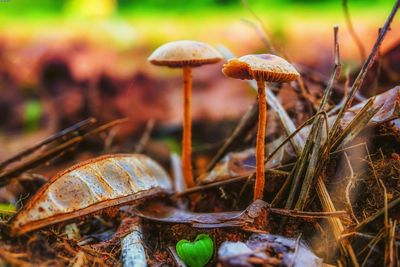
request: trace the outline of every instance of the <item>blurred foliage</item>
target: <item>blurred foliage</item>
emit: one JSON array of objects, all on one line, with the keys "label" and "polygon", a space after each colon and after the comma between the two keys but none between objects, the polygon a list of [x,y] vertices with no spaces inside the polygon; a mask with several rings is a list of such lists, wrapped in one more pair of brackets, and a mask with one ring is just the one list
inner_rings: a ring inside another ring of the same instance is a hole
[{"label": "blurred foliage", "polygon": [[30,132],[38,130],[40,125],[40,121],[42,114],[42,110],[41,103],[37,100],[30,100],[25,103],[24,116],[24,129],[26,132]]},{"label": "blurred foliage", "polygon": [[[6,0],[0,2],[0,14],[16,14],[21,15],[50,14],[74,13],[87,15],[111,13],[115,10],[119,13],[125,13],[137,10],[179,11],[180,10],[191,11],[209,9],[228,8],[238,8],[242,7],[242,0],[148,0],[144,1],[140,0],[88,0],[84,1],[74,0],[37,0],[33,1],[25,0]],[[253,6],[269,8],[287,6],[294,6],[312,8],[330,7],[341,8],[341,0],[248,0],[248,3]],[[383,5],[387,6],[392,4],[393,0],[349,0],[350,5],[363,6],[376,6]]]}]

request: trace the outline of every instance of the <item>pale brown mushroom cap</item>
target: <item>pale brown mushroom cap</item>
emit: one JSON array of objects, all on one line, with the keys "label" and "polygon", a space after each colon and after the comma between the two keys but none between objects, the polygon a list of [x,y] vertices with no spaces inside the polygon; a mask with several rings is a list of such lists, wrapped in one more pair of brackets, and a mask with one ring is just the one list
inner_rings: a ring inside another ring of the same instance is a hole
[{"label": "pale brown mushroom cap", "polygon": [[176,67],[182,67],[186,66],[195,67],[200,66],[206,64],[210,64],[218,62],[222,59],[221,55],[216,49],[205,43],[201,42],[186,40],[180,40],[167,43],[163,45],[158,48],[150,55],[148,59],[152,64],[161,66]]},{"label": "pale brown mushroom cap", "polygon": [[233,59],[229,60],[223,67],[223,72],[226,76],[238,79],[246,79],[250,80],[254,79],[257,80],[261,79],[270,82],[287,82],[295,80],[300,76],[296,69],[288,62],[282,58],[274,55],[268,54],[258,54],[254,55],[248,55]]}]

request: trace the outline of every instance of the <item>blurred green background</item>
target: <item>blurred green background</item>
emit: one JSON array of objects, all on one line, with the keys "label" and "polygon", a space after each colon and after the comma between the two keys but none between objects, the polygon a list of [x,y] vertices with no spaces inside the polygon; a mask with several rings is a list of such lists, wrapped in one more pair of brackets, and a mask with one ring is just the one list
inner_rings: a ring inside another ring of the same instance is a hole
[{"label": "blurred green background", "polygon": [[[243,8],[242,0],[149,0],[145,1],[131,0],[99,0],[95,1],[91,0],[84,1],[74,0],[38,0],[34,1],[22,0],[2,0],[0,3],[0,13],[2,16],[17,20],[22,19],[27,16],[59,16],[60,14],[73,15],[88,13],[97,13],[123,15],[146,11],[151,12],[188,14],[201,11],[205,13],[210,12],[230,12]],[[266,0],[252,1],[247,1],[255,8],[269,11],[274,10],[279,13],[294,10],[312,10],[322,12],[334,13],[341,10],[341,0]],[[358,10],[363,9],[373,9],[377,12],[382,9],[386,9],[392,5],[394,1],[386,0],[350,0],[350,5]]]},{"label": "blurred green background", "polygon": [[[237,55],[268,52],[259,32],[249,22],[257,23],[255,17],[241,0],[39,0],[0,0],[0,115],[0,145],[2,133],[34,132],[42,129],[59,130],[91,115],[105,122],[124,116],[131,118],[133,122],[126,132],[130,133],[151,118],[167,123],[179,124],[181,119],[180,95],[181,81],[180,72],[165,68],[156,68],[147,62],[147,58],[154,49],[166,42],[182,39],[192,39],[206,42],[217,47],[223,45]],[[326,75],[330,75],[333,59],[332,27],[338,24],[341,53],[345,67],[352,66],[356,69],[360,64],[359,53],[346,26],[341,0],[320,1],[316,0],[248,0],[247,4],[262,21],[269,36],[279,51],[295,64],[306,66]],[[254,92],[244,90],[245,84],[225,78],[221,73],[221,64],[194,71],[198,88],[195,93],[194,117],[212,120],[240,117],[254,99]],[[348,4],[354,27],[368,52],[375,40],[379,29],[383,24],[395,0],[349,0]],[[382,47],[382,51],[399,41],[400,19],[395,17],[391,32]]]}]

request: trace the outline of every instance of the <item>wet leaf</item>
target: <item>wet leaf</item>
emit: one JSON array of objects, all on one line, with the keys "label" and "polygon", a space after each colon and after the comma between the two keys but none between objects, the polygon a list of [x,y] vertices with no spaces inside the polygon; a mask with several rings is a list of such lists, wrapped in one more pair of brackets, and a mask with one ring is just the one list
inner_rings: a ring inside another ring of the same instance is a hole
[{"label": "wet leaf", "polygon": [[246,243],[242,242],[224,242],[220,247],[218,253],[218,259],[222,266],[238,266],[242,267],[261,266],[307,266],[311,267],[322,266],[323,262],[310,250],[304,242],[294,239],[276,235],[266,234],[253,234]]},{"label": "wet leaf", "polygon": [[153,196],[171,193],[172,185],[167,173],[153,160],[143,155],[135,154],[107,155],[80,163],[56,175],[37,192],[27,204],[16,216],[12,221],[11,230],[12,234],[17,235],[21,234],[59,222],[83,216],[110,207],[147,198]]},{"label": "wet leaf", "polygon": [[269,204],[261,200],[257,200],[251,204],[243,211],[220,212],[216,213],[196,213],[171,207],[159,202],[153,202],[143,207],[135,208],[135,214],[141,217],[151,220],[169,223],[182,223],[189,224],[193,227],[198,228],[208,228],[231,227],[241,227],[253,223],[256,218],[262,213],[262,210],[268,208]]}]

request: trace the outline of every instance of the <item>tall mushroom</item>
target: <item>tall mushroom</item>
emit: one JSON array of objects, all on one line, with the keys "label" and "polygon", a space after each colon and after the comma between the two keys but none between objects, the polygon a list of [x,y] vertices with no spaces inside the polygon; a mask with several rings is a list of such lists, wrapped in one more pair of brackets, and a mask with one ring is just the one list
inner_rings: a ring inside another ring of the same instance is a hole
[{"label": "tall mushroom", "polygon": [[258,92],[259,110],[257,138],[256,143],[256,179],[254,191],[254,200],[263,198],[263,194],[265,181],[265,165],[264,161],[265,147],[265,133],[267,118],[267,110],[265,88],[265,82],[287,82],[292,81],[298,78],[299,74],[293,66],[285,60],[277,56],[269,54],[258,54],[254,55],[248,55],[229,60],[223,67],[223,72],[226,76],[238,79],[257,80]]},{"label": "tall mushroom", "polygon": [[173,68],[183,68],[184,88],[184,105],[183,128],[182,151],[182,163],[183,173],[187,187],[191,187],[195,185],[192,174],[191,153],[191,102],[192,80],[192,67],[197,67],[206,64],[212,64],[221,60],[222,58],[221,54],[215,49],[207,44],[201,42],[186,40],[182,40],[178,41],[170,42],[159,47],[150,55],[148,59],[152,64],[160,66],[165,66]]}]

